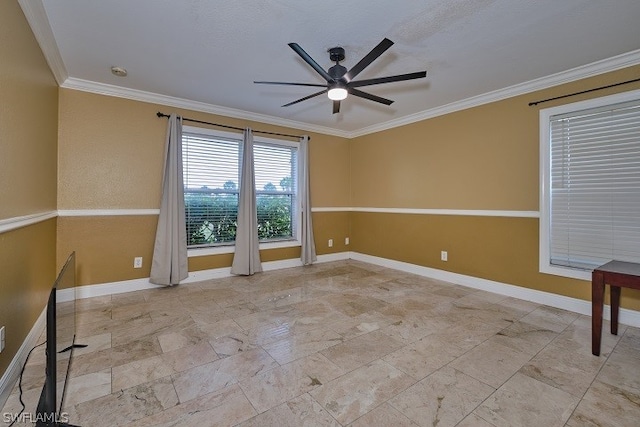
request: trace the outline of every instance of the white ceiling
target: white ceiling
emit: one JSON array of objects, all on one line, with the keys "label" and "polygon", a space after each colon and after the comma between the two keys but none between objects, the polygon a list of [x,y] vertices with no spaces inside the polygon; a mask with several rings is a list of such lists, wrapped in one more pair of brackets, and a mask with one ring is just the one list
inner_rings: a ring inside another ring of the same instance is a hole
[{"label": "white ceiling", "polygon": [[[596,63],[615,57],[613,68],[640,62],[640,0],[322,0],[255,0],[249,1],[193,0],[19,0],[22,7],[61,86],[151,101],[346,136],[351,136],[414,121],[474,100],[498,97],[508,88],[541,88],[554,75],[557,82],[568,78],[567,70],[583,69],[586,76]],[[295,41],[326,70],[332,65],[326,49],[341,45],[346,51],[345,67],[350,68],[386,36],[396,43],[358,76],[356,80],[427,70],[428,78],[366,87],[365,91],[396,101],[390,107],[352,96],[343,102],[340,114],[332,114],[330,101],[323,95],[286,108],[280,106],[315,92],[318,88],[256,85],[253,80],[325,83],[323,79],[286,44]],[[111,74],[110,66],[124,66],[130,75],[122,79]]]}]

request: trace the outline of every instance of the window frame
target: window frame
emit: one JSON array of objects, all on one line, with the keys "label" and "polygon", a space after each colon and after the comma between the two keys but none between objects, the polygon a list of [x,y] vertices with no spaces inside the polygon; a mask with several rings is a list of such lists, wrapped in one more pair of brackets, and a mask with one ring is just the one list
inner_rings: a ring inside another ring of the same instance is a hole
[{"label": "window frame", "polygon": [[[301,190],[302,178],[301,173],[302,171],[300,153],[300,142],[279,139],[253,135],[254,144],[282,146],[295,148],[298,150],[296,170],[297,173],[296,180],[293,226],[293,230],[294,237],[290,239],[282,239],[265,241],[259,242],[259,249],[274,249],[301,246],[301,229],[302,213]],[[183,133],[203,135],[214,138],[219,138],[235,140],[242,144],[242,135],[235,132],[224,131],[208,128],[183,125],[182,129]],[[235,242],[232,243],[209,246],[192,247],[187,249],[188,257],[193,257],[223,254],[235,253]]]},{"label": "window frame", "polygon": [[611,95],[562,105],[540,110],[539,115],[540,143],[540,215],[539,238],[539,271],[543,273],[582,280],[591,281],[591,270],[560,266],[551,264],[550,249],[551,207],[551,136],[550,120],[553,116],[606,106],[640,99],[640,89]]}]

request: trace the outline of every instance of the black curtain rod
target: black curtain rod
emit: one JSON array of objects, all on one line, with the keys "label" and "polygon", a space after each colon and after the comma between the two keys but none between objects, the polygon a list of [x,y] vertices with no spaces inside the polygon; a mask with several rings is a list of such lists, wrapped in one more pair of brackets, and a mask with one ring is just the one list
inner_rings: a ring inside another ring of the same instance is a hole
[{"label": "black curtain rod", "polygon": [[630,80],[609,85],[599,87],[569,94],[555,97],[529,103],[528,106],[534,106],[543,103],[555,100],[587,93],[595,91],[609,88],[631,83],[640,81],[640,78]]},{"label": "black curtain rod", "polygon": [[[209,125],[241,131],[244,131],[244,128],[220,124],[193,119],[182,117],[182,121],[187,121],[197,123]],[[279,136],[289,137],[294,138],[298,139],[303,137],[302,136],[287,134],[272,132],[265,131],[253,130],[254,133],[258,133]],[[157,117],[164,117],[168,118],[171,116],[161,112],[157,112]],[[309,136],[309,140],[311,139]]]}]

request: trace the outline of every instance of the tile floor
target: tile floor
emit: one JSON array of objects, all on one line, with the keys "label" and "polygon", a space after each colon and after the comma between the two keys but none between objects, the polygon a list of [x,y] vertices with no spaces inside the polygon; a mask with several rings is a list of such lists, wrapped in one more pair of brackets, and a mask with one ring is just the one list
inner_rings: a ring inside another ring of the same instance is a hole
[{"label": "tile floor", "polygon": [[[590,353],[590,317],[354,261],[343,261],[159,289],[77,300],[77,342],[89,345],[74,354],[65,409],[72,423],[84,426],[433,426],[640,426],[640,329],[622,326],[617,337],[603,332],[602,356],[596,357]],[[35,352],[22,379],[27,412],[34,410],[42,385],[44,352]],[[17,413],[20,408],[15,388],[2,413]]]}]

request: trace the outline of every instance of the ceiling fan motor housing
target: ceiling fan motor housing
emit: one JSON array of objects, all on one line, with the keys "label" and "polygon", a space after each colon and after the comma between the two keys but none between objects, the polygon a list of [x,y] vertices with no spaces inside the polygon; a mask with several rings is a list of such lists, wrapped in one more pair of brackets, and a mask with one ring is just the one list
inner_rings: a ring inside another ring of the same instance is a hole
[{"label": "ceiling fan motor housing", "polygon": [[328,73],[334,80],[338,80],[339,79],[346,74],[347,70],[346,68],[338,64],[337,64],[328,69]]},{"label": "ceiling fan motor housing", "polygon": [[334,62],[339,62],[344,60],[345,56],[345,52],[344,48],[340,47],[333,47],[335,48],[331,48],[327,51],[330,53],[330,60]]}]

